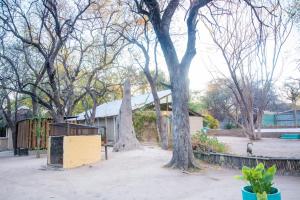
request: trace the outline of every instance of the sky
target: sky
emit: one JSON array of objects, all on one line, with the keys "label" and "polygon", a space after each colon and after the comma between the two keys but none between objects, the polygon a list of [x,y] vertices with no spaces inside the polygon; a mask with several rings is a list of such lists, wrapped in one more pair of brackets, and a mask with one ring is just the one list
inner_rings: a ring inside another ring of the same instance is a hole
[{"label": "sky", "polygon": [[[216,71],[219,70],[223,72],[227,72],[228,71],[223,59],[210,37],[207,31],[203,30],[197,42],[197,53],[191,65],[190,70],[189,76],[190,82],[190,90],[204,90],[206,87],[208,82],[213,79],[217,75]],[[300,35],[299,31],[294,27],[287,41],[281,50],[280,59],[276,68],[274,78],[276,86],[281,87],[285,79],[289,77],[300,77],[300,73],[297,68],[297,64],[296,60],[299,59],[300,51]]]},{"label": "sky", "polygon": [[[213,42],[209,33],[204,26],[199,23],[198,22],[196,47],[197,53],[193,60],[191,65],[189,74],[190,84],[190,89],[193,91],[203,91],[206,89],[208,82],[212,80],[217,77],[217,72],[218,70],[225,74],[229,72],[224,62],[222,55]],[[300,30],[294,26],[288,39],[282,48],[279,58],[279,60],[274,73],[274,80],[275,84],[278,89],[282,88],[284,82],[287,78],[291,77],[295,78],[300,77],[300,72],[297,68],[297,64],[296,60],[299,59],[300,51]],[[175,42],[175,46],[177,50],[179,57],[183,55],[185,48],[186,40],[179,36],[179,40],[177,36]],[[183,17],[180,15],[176,21],[176,32],[184,33],[186,24]],[[167,69],[165,65],[164,60],[162,53],[159,53],[159,63],[162,67],[162,69],[167,75]],[[183,21],[180,24],[178,20]],[[181,24],[182,27],[178,26]]]},{"label": "sky", "polygon": [[[208,33],[201,35],[197,42],[197,53],[192,62],[189,73],[190,87],[191,91],[205,91],[209,82],[218,76],[218,69],[223,73],[227,73],[228,71],[226,64],[225,64],[222,56],[211,39]],[[296,60],[299,59],[300,51],[300,43],[298,42],[300,38],[300,34],[297,30],[293,30],[289,37],[287,42],[283,47],[280,55],[280,59],[274,73],[274,79],[276,87],[279,89],[282,87],[285,80],[291,77],[294,78],[300,78],[300,73],[297,68],[297,64]],[[161,65],[165,65],[163,59],[162,55],[160,55],[160,61]],[[166,66],[162,67],[162,69],[166,74],[168,74]]]}]

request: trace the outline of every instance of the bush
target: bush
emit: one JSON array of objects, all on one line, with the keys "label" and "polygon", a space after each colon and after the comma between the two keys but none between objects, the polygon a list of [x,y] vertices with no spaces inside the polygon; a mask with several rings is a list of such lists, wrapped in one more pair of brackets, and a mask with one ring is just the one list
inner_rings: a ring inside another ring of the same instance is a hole
[{"label": "bush", "polygon": [[145,123],[156,123],[156,113],[153,111],[138,111],[133,113],[133,124],[136,134],[136,135],[140,140],[141,136],[141,135],[145,128]]},{"label": "bush", "polygon": [[238,127],[234,124],[230,122],[229,122],[225,125],[225,129],[231,129],[236,128]]},{"label": "bush", "polygon": [[212,129],[215,129],[219,127],[219,121],[213,117],[214,116],[207,114],[209,115],[205,115],[204,117],[203,124],[205,127],[208,127]]},{"label": "bush", "polygon": [[211,137],[205,134],[206,133],[196,132],[192,137],[192,144],[193,150],[200,150],[206,152],[214,152],[225,153],[227,150],[227,146],[223,143],[218,141],[218,139],[214,137]]}]

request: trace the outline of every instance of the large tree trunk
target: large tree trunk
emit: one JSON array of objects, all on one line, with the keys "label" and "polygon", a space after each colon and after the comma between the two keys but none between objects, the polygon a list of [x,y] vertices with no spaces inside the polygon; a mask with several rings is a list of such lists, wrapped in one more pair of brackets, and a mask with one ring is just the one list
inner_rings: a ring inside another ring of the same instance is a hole
[{"label": "large tree trunk", "polygon": [[[61,103],[61,101],[59,89],[57,85],[58,85],[55,77],[56,75],[56,70],[54,66],[54,61],[58,51],[57,49],[57,52],[53,54],[50,58],[49,57],[47,62],[45,63],[49,80],[50,86],[52,90],[53,98],[53,102],[55,106],[55,110],[52,110],[52,114],[54,121],[59,123],[64,121],[65,112],[64,107]],[[61,45],[63,44],[58,44]]]},{"label": "large tree trunk", "polygon": [[166,165],[169,167],[179,168],[183,170],[188,170],[189,168],[193,168],[198,167],[195,161],[191,143],[190,129],[189,122],[188,102],[189,98],[189,85],[187,75],[188,72],[181,72],[184,71],[177,68],[177,70],[174,70],[174,74],[171,79],[172,87],[172,108],[173,142],[173,155],[171,161]]},{"label": "large tree trunk", "polygon": [[117,120],[117,130],[118,136],[117,141],[114,146],[113,151],[117,152],[120,151],[125,151],[140,148],[140,145],[135,135],[132,118],[131,94],[130,82],[127,80],[124,85],[124,95],[121,106],[119,114]]},{"label": "large tree trunk", "polygon": [[31,95],[32,111],[34,117],[36,117],[38,113],[38,102],[36,97],[37,95],[36,91],[36,87],[34,86],[32,86],[31,91],[33,95]]},{"label": "large tree trunk", "polygon": [[260,139],[258,133],[256,132],[255,131],[254,114],[251,108],[253,107],[251,106],[252,107],[248,107],[247,112],[245,111],[243,111],[244,115],[244,122],[241,124],[243,124],[243,128],[246,136],[251,140],[256,140]]},{"label": "large tree trunk", "polygon": [[64,115],[63,113],[59,112],[51,111],[51,114],[53,119],[55,123],[60,123],[65,122]]}]

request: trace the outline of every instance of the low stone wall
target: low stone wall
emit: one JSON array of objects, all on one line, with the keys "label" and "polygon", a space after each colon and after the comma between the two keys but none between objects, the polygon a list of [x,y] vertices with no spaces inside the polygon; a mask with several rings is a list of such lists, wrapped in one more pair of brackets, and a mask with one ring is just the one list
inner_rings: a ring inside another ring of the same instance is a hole
[{"label": "low stone wall", "polygon": [[292,158],[283,158],[261,157],[252,157],[233,155],[229,154],[213,153],[209,153],[198,151],[194,151],[194,154],[196,158],[212,164],[215,164],[231,168],[240,169],[244,166],[253,167],[257,165],[258,163],[263,162],[266,167],[270,167],[275,164],[277,168],[277,173],[283,175],[295,175],[300,176],[300,159]]},{"label": "low stone wall", "polygon": [[0,138],[0,151],[5,150],[9,149],[8,148],[8,138],[6,137],[4,138]]}]

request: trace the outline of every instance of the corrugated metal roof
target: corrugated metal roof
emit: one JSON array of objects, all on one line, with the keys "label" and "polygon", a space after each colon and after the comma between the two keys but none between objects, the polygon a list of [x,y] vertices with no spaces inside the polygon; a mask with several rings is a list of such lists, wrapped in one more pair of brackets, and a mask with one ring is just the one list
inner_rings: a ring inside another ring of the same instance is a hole
[{"label": "corrugated metal roof", "polygon": [[[122,100],[115,100],[98,106],[97,105],[95,118],[102,118],[107,117],[116,116],[120,113],[119,112],[121,106]],[[145,94],[136,96],[132,96],[131,101],[132,106],[132,110],[133,110],[144,107],[146,105],[150,104],[154,102],[153,98],[152,93],[149,93]],[[166,90],[158,92],[158,97],[161,99],[171,94],[171,90]],[[85,112],[83,112],[77,115],[77,120],[85,120]],[[90,110],[86,112],[90,113],[92,111]]]}]

